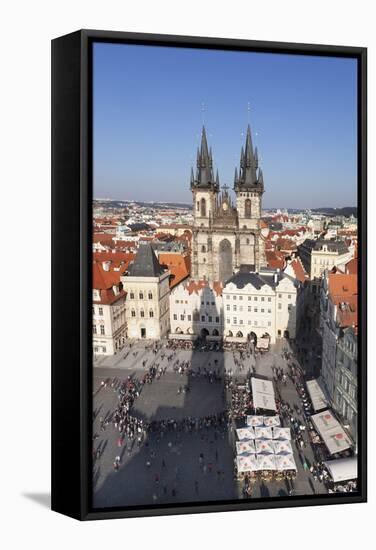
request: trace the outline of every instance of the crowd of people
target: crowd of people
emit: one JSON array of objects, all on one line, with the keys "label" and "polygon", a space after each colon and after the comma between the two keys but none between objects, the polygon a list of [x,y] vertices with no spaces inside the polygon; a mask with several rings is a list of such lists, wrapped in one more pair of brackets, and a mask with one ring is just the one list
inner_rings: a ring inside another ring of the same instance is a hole
[{"label": "crowd of people", "polygon": [[[186,359],[179,354],[180,350],[191,349],[192,343],[188,341],[171,340],[164,344],[157,342],[146,345],[145,349],[152,353],[152,358],[139,359],[145,371],[139,378],[130,375],[124,380],[116,378],[101,381],[101,388],[113,390],[117,396],[117,405],[114,411],[99,417],[99,429],[103,431],[110,423],[117,432],[117,445],[121,450],[112,463],[115,472],[119,470],[125,451],[130,455],[135,445],[139,447],[152,435],[159,440],[167,434],[178,434],[199,432],[213,428],[216,435],[228,433],[233,433],[239,422],[248,414],[254,413],[250,379],[256,371],[250,360],[252,355],[256,356],[254,349],[251,345],[239,349],[239,345],[232,346],[233,362],[239,373],[246,371],[241,378],[235,377],[232,369],[227,369],[218,365],[218,359],[212,359],[204,366],[193,366],[192,359]],[[324,483],[330,491],[345,491],[356,490],[356,484],[349,482],[338,487],[330,483],[330,477],[323,464],[323,445],[319,438],[315,444],[309,436],[313,429],[310,419],[312,407],[306,392],[302,372],[298,364],[294,362],[291,352],[283,349],[282,356],[288,367],[272,366],[276,396],[277,413],[281,418],[283,425],[291,428],[292,442],[295,446],[303,468],[314,481]],[[190,415],[180,419],[166,418],[159,420],[149,420],[136,416],[133,411],[135,401],[140,395],[145,384],[151,384],[165,375],[168,367],[177,375],[185,376],[186,383],[178,386],[177,393],[190,391],[190,380],[195,379],[203,379],[210,383],[223,385],[223,410],[218,413],[201,417]],[[295,476],[294,471],[276,472],[267,471],[238,475],[235,470],[235,478],[242,480],[241,493],[246,498],[250,498],[254,481],[268,482],[285,480],[292,483]],[[301,403],[292,404],[283,399],[283,392],[289,381],[295,386]],[[101,458],[105,445],[101,443],[93,452],[94,463]],[[310,461],[304,453],[308,446],[313,448],[314,462]],[[139,351],[130,344],[127,353],[137,357]],[[97,409],[93,415],[95,420],[100,413]],[[98,434],[94,434],[94,440],[98,438]],[[293,485],[289,494],[293,494]]]}]

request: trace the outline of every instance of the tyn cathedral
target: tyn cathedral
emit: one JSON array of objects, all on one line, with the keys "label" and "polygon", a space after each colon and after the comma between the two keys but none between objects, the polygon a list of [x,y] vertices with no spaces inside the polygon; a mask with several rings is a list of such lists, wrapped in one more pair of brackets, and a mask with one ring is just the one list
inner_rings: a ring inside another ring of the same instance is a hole
[{"label": "tyn cathedral", "polygon": [[264,241],[261,232],[261,205],[264,186],[262,170],[258,166],[257,148],[253,149],[250,127],[248,125],[245,147],[242,147],[240,159],[240,170],[235,169],[234,188],[236,199],[236,206],[232,202],[227,186],[220,187],[218,172],[214,175],[212,152],[208,147],[205,126],[202,130],[201,146],[197,152],[197,168],[195,173],[191,170],[191,188],[193,195],[193,205],[194,219],[192,249],[192,278],[197,279],[206,279],[210,281],[226,281],[241,268],[250,271],[257,271],[266,264],[265,259]]}]

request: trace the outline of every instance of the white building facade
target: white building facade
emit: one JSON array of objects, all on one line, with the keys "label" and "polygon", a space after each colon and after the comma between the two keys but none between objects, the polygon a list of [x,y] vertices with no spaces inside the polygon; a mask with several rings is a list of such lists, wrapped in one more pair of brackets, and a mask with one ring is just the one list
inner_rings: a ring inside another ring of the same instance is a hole
[{"label": "white building facade", "polygon": [[113,355],[119,352],[124,345],[127,337],[126,312],[126,295],[120,282],[120,273],[110,272],[108,268],[100,263],[95,263],[93,273],[93,293],[92,316],[93,346],[93,350],[94,354],[103,355]]},{"label": "white building facade", "polygon": [[244,341],[254,336],[258,337],[269,336],[271,344],[280,338],[295,338],[298,294],[300,285],[297,280],[279,271],[265,268],[258,273],[241,271],[235,275],[226,283],[189,280],[177,285],[170,293],[170,311],[171,337],[192,339],[199,336],[212,340],[218,339]]},{"label": "white building facade", "polygon": [[218,282],[210,283],[205,280],[194,281],[194,280],[185,281],[178,285],[171,291],[170,300],[170,314],[171,336],[179,338],[184,337],[188,339],[199,336],[203,336],[214,340],[223,337],[223,304],[222,295],[223,285]]},{"label": "white building facade", "polygon": [[277,339],[284,337],[294,339],[296,334],[296,317],[297,299],[299,284],[296,280],[276,270],[264,269],[258,273],[248,272],[240,272],[233,276],[226,284],[223,290],[224,328],[224,338],[237,338],[245,340],[254,335],[258,338],[268,335],[271,343],[275,343]]},{"label": "white building facade", "polygon": [[128,274],[121,277],[124,290],[127,292],[127,330],[129,338],[140,339],[159,339],[167,336],[170,329],[169,302],[170,291],[169,284],[169,271],[162,268],[157,259],[151,245],[141,245],[134,262],[130,264]]}]

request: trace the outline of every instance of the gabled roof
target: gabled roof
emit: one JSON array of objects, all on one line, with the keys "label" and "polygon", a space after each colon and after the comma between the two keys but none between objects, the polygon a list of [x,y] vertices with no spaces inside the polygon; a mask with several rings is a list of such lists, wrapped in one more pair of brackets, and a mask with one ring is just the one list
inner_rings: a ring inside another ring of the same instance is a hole
[{"label": "gabled roof", "polygon": [[291,269],[293,273],[294,278],[300,281],[300,282],[304,282],[305,280],[309,279],[309,276],[305,270],[300,258],[298,257],[292,260],[288,265],[286,269],[287,272]]},{"label": "gabled roof", "polygon": [[160,253],[158,258],[161,265],[166,266],[170,272],[170,288],[173,288],[183,280],[189,276],[190,272],[190,257],[179,254]]},{"label": "gabled roof", "polygon": [[[266,271],[261,274],[253,272],[246,272],[240,271],[234,275],[226,281],[226,286],[231,283],[235,285],[239,289],[244,288],[247,284],[251,284],[255,289],[259,290],[265,285],[266,285],[274,289],[277,285],[275,281],[275,277],[276,272],[271,271],[268,274]],[[277,273],[277,280],[279,282],[284,275]]]},{"label": "gabled roof", "polygon": [[152,247],[151,244],[147,244],[143,245],[140,245],[135,259],[129,266],[129,276],[136,277],[159,277],[164,273],[164,269],[160,265]]},{"label": "gabled roof", "polygon": [[350,326],[358,327],[358,293],[357,274],[345,274],[337,272],[332,272],[328,274],[328,286],[330,298],[333,304],[337,305],[337,322],[342,328]]},{"label": "gabled roof", "polygon": [[211,283],[204,279],[196,280],[191,279],[187,283],[183,283],[186,289],[190,295],[194,293],[198,294],[203,288],[207,288],[212,289],[214,293],[218,296],[222,295],[223,283],[219,281],[214,281]]}]

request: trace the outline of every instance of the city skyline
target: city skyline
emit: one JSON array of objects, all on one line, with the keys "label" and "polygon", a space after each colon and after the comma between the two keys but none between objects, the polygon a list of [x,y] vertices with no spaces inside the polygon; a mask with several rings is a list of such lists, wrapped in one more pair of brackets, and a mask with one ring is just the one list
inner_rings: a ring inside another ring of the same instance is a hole
[{"label": "city skyline", "polygon": [[220,183],[232,186],[235,167],[239,165],[240,152],[248,121],[251,125],[254,143],[258,148],[265,181],[264,208],[310,208],[354,206],[357,202],[356,151],[356,63],[353,59],[309,57],[289,55],[218,51],[108,44],[94,44],[94,195],[118,200],[191,202],[189,183],[191,166],[195,167],[196,151],[204,122],[212,149],[215,168],[219,170]]}]

